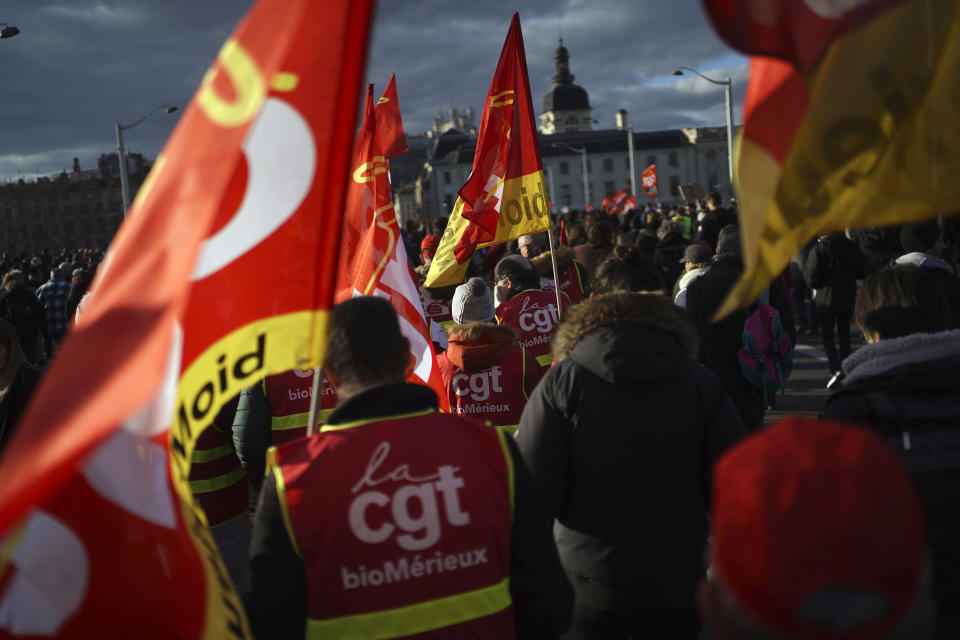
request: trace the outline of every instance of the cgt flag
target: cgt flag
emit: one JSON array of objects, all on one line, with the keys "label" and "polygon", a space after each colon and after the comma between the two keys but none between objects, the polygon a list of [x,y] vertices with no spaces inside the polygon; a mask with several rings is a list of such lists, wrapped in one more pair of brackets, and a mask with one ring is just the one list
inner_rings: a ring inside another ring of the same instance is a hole
[{"label": "cgt flag", "polygon": [[265,375],[323,362],[352,132],[372,10],[372,1],[259,0],[228,39],[138,195],[95,280],[89,304],[46,375],[0,463],[0,549],[0,636],[86,638],[104,635],[145,638],[243,638],[249,635],[243,610],[187,482],[196,441],[224,403]]},{"label": "cgt flag", "polygon": [[748,53],[772,57],[752,57],[744,108],[744,123],[735,165],[744,255],[744,274],[718,312],[720,317],[753,300],[812,236],[826,232],[930,218],[955,209],[960,197],[960,149],[950,142],[960,134],[960,110],[956,90],[960,69],[960,4],[955,0],[906,1],[902,0],[867,0],[827,3],[810,0],[779,0],[763,4],[742,0],[705,0],[705,6],[719,32],[733,46]]},{"label": "cgt flag", "polygon": [[547,230],[550,225],[550,213],[545,188],[519,16],[514,14],[488,94],[481,122],[471,175],[461,189],[426,279],[426,286],[434,287],[458,284],[463,280],[469,260],[476,248],[504,242],[523,235]]},{"label": "cgt flag", "polygon": [[658,196],[657,171],[655,163],[648,166],[641,174],[641,185],[643,190],[649,197],[654,198]]},{"label": "cgt flag", "polygon": [[627,197],[627,189],[619,190],[611,196],[610,206],[608,211],[611,215],[619,213]]},{"label": "cgt flag", "polygon": [[364,120],[355,142],[341,236],[336,303],[357,296],[380,296],[389,300],[397,312],[402,332],[409,341],[413,366],[408,378],[410,382],[426,385],[436,392],[443,410],[448,411],[447,397],[437,365],[427,322],[424,315],[416,280],[409,263],[393,206],[385,148],[398,149],[397,141],[405,140],[397,100],[395,81],[393,75],[387,89],[374,109],[373,85],[367,85]]}]

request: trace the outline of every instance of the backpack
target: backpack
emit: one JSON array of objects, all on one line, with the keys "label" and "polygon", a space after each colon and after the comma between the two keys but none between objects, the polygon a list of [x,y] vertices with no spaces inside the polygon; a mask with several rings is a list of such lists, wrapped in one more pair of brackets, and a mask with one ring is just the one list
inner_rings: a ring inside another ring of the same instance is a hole
[{"label": "backpack", "polygon": [[783,392],[787,380],[792,370],[794,348],[789,335],[784,331],[779,312],[769,304],[769,286],[761,295],[757,305],[746,319],[742,335],[743,347],[739,350],[738,357],[741,373],[753,386],[763,391],[765,397],[770,390]]}]

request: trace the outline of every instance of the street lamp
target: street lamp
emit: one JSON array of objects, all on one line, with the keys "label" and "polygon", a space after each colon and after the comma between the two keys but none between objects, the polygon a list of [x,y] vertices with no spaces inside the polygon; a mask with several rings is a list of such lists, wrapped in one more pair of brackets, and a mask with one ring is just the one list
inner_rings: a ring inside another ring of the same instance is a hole
[{"label": "street lamp", "polygon": [[115,123],[121,183],[123,211],[125,217],[130,205],[129,180],[123,140],[123,131],[136,127],[157,111],[162,109],[165,114],[173,113],[179,109],[175,106],[165,104],[161,104],[154,108],[145,115],[136,121],[130,124]]},{"label": "street lamp", "polygon": [[579,148],[573,147],[565,143],[558,142],[552,144],[555,146],[560,146],[565,147],[569,150],[581,154],[581,165],[583,186],[584,202],[584,211],[589,201],[589,187],[587,169],[588,169],[587,160],[587,152],[586,148]]},{"label": "street lamp", "polygon": [[683,76],[683,69],[692,72],[711,83],[724,86],[725,90],[727,119],[727,135],[729,176],[732,191],[734,170],[733,159],[733,122],[732,99],[732,79],[728,78],[722,81],[711,78],[690,67],[682,66],[673,71],[673,75],[678,76]]},{"label": "street lamp", "polygon": [[14,26],[10,26],[5,23],[0,23],[0,39],[12,38],[20,33],[20,30]]}]

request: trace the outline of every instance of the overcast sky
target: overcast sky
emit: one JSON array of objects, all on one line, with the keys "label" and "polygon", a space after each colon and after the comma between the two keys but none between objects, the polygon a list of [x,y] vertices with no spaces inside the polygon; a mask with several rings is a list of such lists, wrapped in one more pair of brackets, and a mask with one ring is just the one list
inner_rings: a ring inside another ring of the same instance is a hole
[{"label": "overcast sky", "polygon": [[[739,123],[747,63],[717,38],[697,0],[540,0],[470,2],[457,0],[384,0],[377,9],[365,77],[381,92],[391,72],[396,73],[405,129],[412,135],[430,128],[435,110],[473,106],[478,118],[513,12],[519,10],[535,107],[550,88],[558,37],[562,34],[576,83],[587,89],[598,128],[612,127],[616,109],[625,108],[636,131],[725,124],[723,89],[693,76],[673,77],[671,71],[683,64],[717,78],[733,77],[735,121]],[[221,45],[253,2],[245,0],[8,0],[0,4],[0,20],[22,30],[16,38],[0,40],[0,67],[4,71],[0,115],[0,180],[71,170],[73,157],[79,157],[82,169],[96,168],[96,157],[115,150],[114,122],[133,122],[161,102],[185,107]],[[176,123],[177,114],[156,115],[124,135],[127,149],[155,158]]]}]

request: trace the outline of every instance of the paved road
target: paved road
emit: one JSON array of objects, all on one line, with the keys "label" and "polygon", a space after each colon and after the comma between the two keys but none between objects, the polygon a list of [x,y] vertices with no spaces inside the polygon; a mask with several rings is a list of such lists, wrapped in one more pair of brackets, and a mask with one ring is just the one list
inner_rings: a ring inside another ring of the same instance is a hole
[{"label": "paved road", "polygon": [[[830,375],[820,336],[800,335],[795,351],[794,368],[783,395],[777,397],[776,410],[769,410],[765,416],[765,423],[775,422],[786,415],[800,415],[816,417],[821,413],[824,405],[831,392],[825,386]],[[855,350],[864,343],[857,329],[851,329],[852,349]]]}]

